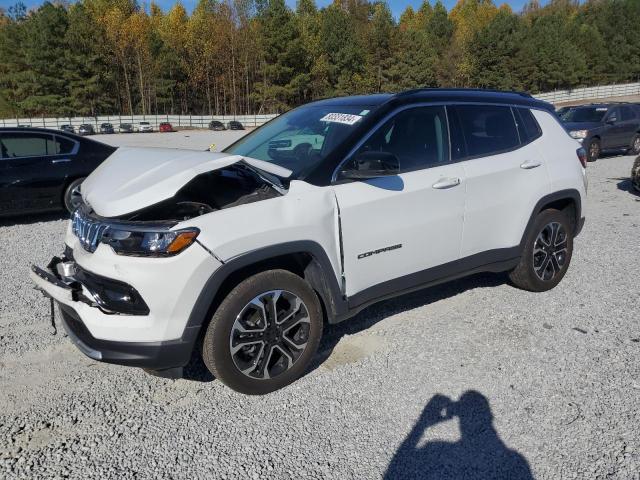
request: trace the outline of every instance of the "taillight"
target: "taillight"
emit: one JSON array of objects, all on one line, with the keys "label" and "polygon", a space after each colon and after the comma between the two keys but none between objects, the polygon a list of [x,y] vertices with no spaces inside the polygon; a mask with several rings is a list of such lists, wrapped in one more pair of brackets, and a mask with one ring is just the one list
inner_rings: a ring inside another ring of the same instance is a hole
[{"label": "taillight", "polygon": [[581,164],[583,168],[587,168],[587,153],[585,149],[581,147],[576,150],[576,153]]}]

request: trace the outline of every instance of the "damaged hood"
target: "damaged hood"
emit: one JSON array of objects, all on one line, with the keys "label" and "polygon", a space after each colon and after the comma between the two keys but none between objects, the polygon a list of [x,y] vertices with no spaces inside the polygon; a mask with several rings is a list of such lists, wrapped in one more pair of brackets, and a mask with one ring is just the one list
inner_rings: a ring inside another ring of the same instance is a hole
[{"label": "damaged hood", "polygon": [[97,214],[104,217],[117,217],[155,204],[173,196],[186,184],[198,175],[223,168],[241,161],[259,169],[282,178],[288,178],[292,172],[285,168],[259,160],[231,154],[162,148],[143,148],[121,147],[105,161],[82,183],[81,190],[83,200],[92,207]]}]

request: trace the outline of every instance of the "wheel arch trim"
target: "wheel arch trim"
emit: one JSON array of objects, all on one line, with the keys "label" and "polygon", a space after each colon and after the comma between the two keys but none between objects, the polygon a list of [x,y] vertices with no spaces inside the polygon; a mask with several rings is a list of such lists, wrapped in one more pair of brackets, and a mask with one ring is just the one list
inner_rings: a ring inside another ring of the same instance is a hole
[{"label": "wheel arch trim", "polygon": [[575,189],[565,189],[543,196],[536,204],[531,214],[521,238],[520,247],[521,252],[524,248],[527,236],[538,214],[552,204],[563,201],[569,201],[573,202],[575,213],[575,218],[573,219],[575,227],[574,235],[578,235],[581,224],[582,212],[582,204],[580,192]]},{"label": "wheel arch trim", "polygon": [[207,280],[196,301],[189,316],[185,329],[203,327],[208,321],[214,306],[221,301],[219,294],[221,288],[232,275],[244,269],[260,263],[274,259],[301,254],[309,255],[311,260],[304,270],[303,278],[308,281],[314,290],[318,293],[326,311],[329,321],[346,311],[347,305],[343,297],[332,265],[326,252],[317,242],[309,240],[300,240],[273,245],[248,252],[232,258],[224,262]]}]

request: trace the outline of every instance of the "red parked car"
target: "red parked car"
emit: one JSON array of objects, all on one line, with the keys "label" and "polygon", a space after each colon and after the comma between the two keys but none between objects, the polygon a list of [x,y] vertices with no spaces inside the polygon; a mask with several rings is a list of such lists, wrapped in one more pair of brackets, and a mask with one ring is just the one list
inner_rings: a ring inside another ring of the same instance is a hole
[{"label": "red parked car", "polygon": [[162,132],[173,132],[174,130],[170,122],[163,122],[159,124],[159,131]]}]

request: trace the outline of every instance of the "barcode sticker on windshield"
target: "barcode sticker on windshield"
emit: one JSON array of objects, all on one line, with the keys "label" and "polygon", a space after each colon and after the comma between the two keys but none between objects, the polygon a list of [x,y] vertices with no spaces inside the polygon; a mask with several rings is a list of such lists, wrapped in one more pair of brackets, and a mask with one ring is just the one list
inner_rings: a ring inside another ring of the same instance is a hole
[{"label": "barcode sticker on windshield", "polygon": [[324,117],[319,120],[323,122],[339,123],[349,125],[353,125],[363,117],[359,115],[340,113],[327,113]]}]

